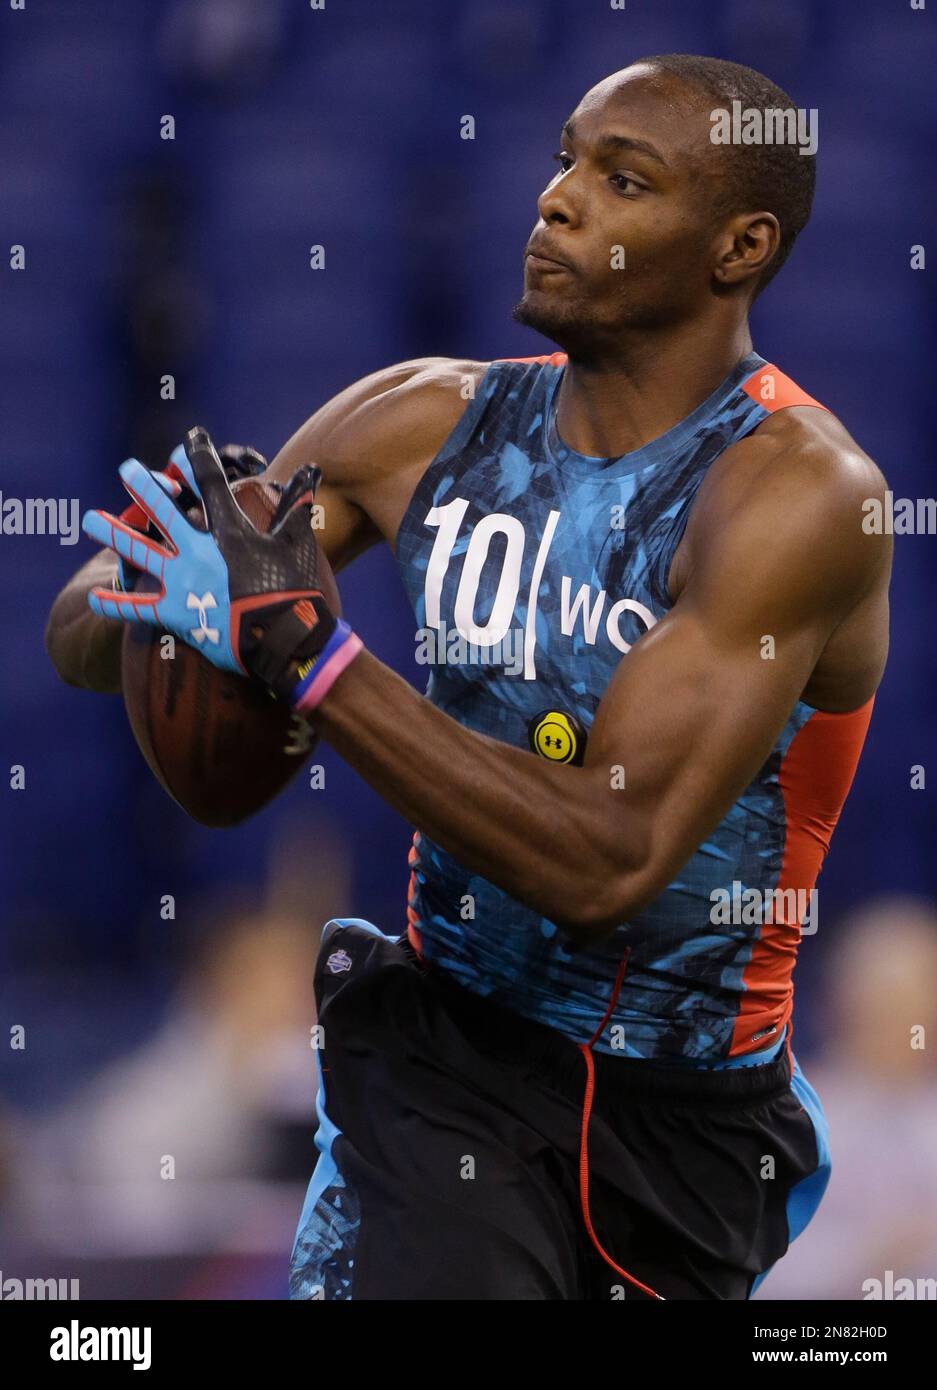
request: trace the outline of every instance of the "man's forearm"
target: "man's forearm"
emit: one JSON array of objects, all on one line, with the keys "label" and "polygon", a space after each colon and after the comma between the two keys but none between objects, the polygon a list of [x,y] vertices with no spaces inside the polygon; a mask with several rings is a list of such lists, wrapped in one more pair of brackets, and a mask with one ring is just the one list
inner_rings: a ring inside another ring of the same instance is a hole
[{"label": "man's forearm", "polygon": [[619,891],[625,823],[621,822],[609,834],[609,779],[597,769],[560,766],[465,728],[439,710],[365,650],[338,679],[315,713],[315,724],[327,741],[396,809],[467,868],[477,872],[580,938],[614,915],[612,905]]},{"label": "man's forearm", "polygon": [[89,610],[87,597],[89,590],[98,585],[110,586],[116,571],[116,557],[107,552],[95,556],[78,571],[59,594],[52,608],[45,632],[46,649],[60,677],[68,684],[103,693],[118,693],[121,688],[121,653],[122,625],[98,617]]}]

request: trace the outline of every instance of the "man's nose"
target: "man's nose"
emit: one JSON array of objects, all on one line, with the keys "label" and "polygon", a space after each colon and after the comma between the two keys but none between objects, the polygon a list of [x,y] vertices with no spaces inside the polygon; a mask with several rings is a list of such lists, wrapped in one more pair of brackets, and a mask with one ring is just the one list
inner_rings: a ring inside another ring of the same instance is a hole
[{"label": "man's nose", "polygon": [[539,216],[545,224],[560,223],[577,226],[581,216],[577,191],[572,169],[548,186],[539,197],[537,205]]}]

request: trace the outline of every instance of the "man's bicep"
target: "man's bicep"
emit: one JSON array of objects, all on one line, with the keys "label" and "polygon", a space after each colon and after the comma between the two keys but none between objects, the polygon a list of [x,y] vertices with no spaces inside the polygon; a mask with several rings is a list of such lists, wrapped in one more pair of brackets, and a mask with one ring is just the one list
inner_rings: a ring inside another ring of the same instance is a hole
[{"label": "man's bicep", "polygon": [[366,383],[357,383],[318,410],[280,449],[270,464],[268,476],[273,481],[285,484],[302,465],[314,464],[320,468],[323,476],[316,494],[317,538],[333,569],[339,571],[381,538],[368,515],[348,497],[348,470],[335,438],[353,412],[365,398],[360,395]]},{"label": "man's bicep", "polygon": [[661,890],[716,826],[761,769],[808,682],[832,633],[874,582],[886,555],[880,546],[870,545],[858,525],[866,475],[832,455],[797,456],[799,466],[740,500],[711,493],[683,593],[673,609],[623,658],[596,715],[586,762],[596,767],[620,767],[622,815],[637,818],[645,851],[632,877],[640,880],[645,902]]},{"label": "man's bicep", "polygon": [[756,641],[721,642],[701,611],[679,603],[621,662],[595,716],[585,764],[608,775],[611,807],[618,803],[622,815],[642,825],[645,852],[633,869],[645,901],[659,893],[728,811],[765,763],[804,687],[816,657],[816,642],[809,629],[787,634],[782,661]]},{"label": "man's bicep", "polygon": [[[453,373],[461,364],[448,364],[448,359],[422,358],[391,365],[353,383],[322,405],[281,448],[270,465],[269,477],[284,484],[303,464],[316,464],[324,475],[316,499],[322,506],[319,540],[334,569],[340,569],[382,538],[382,526],[375,521],[377,501],[400,466],[419,456],[426,436],[433,441],[431,455],[450,428],[447,413],[458,394],[440,384],[444,374],[441,369],[448,365]],[[435,390],[427,394],[426,384],[435,385]],[[443,399],[446,408],[440,413],[439,398]]]},{"label": "man's bicep", "polygon": [[369,406],[412,368],[413,364],[400,364],[353,383],[321,406],[281,448],[271,462],[268,472],[270,480],[286,484],[300,466],[313,463],[322,470],[323,477],[317,492],[317,538],[333,569],[339,571],[381,538],[369,515],[349,497],[350,484],[357,479],[357,473],[366,461],[372,444]]},{"label": "man's bicep", "polygon": [[334,572],[340,571],[381,538],[367,516],[336,487],[323,480],[317,489],[315,510],[316,536]]}]

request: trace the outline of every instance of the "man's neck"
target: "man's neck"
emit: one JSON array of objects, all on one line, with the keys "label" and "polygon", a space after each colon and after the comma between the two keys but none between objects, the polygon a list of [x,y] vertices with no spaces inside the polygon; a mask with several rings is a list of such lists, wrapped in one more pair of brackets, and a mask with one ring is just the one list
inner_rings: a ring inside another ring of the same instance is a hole
[{"label": "man's neck", "polygon": [[688,331],[685,324],[673,336],[643,334],[637,342],[627,343],[610,359],[585,363],[570,357],[558,393],[556,423],[560,438],[573,450],[593,457],[616,457],[642,447],[684,419],[716,389],[742,357],[753,350],[747,321],[743,321],[734,332],[727,335],[723,324]]}]

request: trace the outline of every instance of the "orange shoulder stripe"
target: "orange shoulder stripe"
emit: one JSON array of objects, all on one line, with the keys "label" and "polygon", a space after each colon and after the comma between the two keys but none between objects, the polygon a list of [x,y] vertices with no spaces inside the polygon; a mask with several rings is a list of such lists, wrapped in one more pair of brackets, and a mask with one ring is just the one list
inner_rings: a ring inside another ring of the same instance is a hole
[{"label": "orange shoulder stripe", "polygon": [[558,351],[552,354],[520,357],[509,357],[493,359],[494,361],[503,362],[532,363],[549,363],[552,365],[560,366],[565,364],[567,360],[567,354]]},{"label": "orange shoulder stripe", "polygon": [[801,389],[795,382],[771,363],[754,372],[743,384],[743,389],[750,398],[771,413],[786,408],[796,406],[811,406],[825,410],[829,409]]}]

